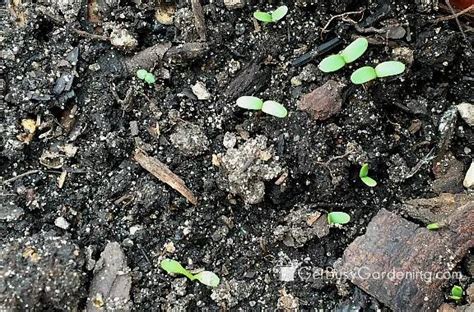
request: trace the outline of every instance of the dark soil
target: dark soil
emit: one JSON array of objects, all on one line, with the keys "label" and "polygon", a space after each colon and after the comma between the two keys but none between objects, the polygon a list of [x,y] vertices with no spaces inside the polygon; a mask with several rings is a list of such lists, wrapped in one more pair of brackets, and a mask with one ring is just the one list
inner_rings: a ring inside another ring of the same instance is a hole
[{"label": "dark soil", "polygon": [[[410,172],[435,147],[435,155],[446,152],[439,148],[443,136],[437,131],[441,117],[452,105],[473,101],[472,32],[466,32],[467,44],[454,20],[434,23],[435,18],[450,15],[446,11],[419,12],[414,1],[391,1],[389,11],[367,27],[381,28],[394,23],[403,24],[409,35],[397,40],[386,39],[383,34],[359,33],[351,22],[335,19],[321,40],[321,29],[334,14],[365,9],[364,15],[350,15],[356,21],[372,16],[380,6],[374,1],[337,0],[311,5],[289,5],[289,14],[277,24],[265,25],[257,32],[251,17],[253,10],[275,8],[269,5],[248,5],[242,9],[229,10],[220,1],[204,5],[209,50],[201,57],[156,65],[152,70],[157,78],[156,84],[148,85],[120,67],[119,61],[159,42],[184,43],[198,40],[189,4],[177,5],[190,15],[178,27],[162,25],[154,20],[154,7],[150,4],[136,5],[123,1],[103,16],[103,22],[114,22],[130,32],[139,44],[131,50],[117,49],[107,41],[79,36],[75,29],[108,36],[111,31],[87,21],[85,5],[81,7],[77,18],[65,18],[62,11],[52,6],[48,14],[38,9],[40,4],[31,5],[25,27],[18,27],[3,11],[0,34],[0,120],[0,174],[3,181],[31,170],[40,170],[1,186],[0,200],[8,207],[21,208],[24,213],[13,220],[0,220],[0,242],[2,249],[27,240],[40,241],[36,235],[57,236],[79,247],[85,260],[86,248],[91,250],[95,260],[109,240],[120,242],[132,271],[131,298],[134,312],[176,308],[187,310],[230,308],[274,310],[278,307],[282,289],[299,299],[299,309],[349,309],[343,301],[354,297],[366,310],[384,307],[349,283],[331,280],[283,282],[278,279],[278,266],[296,262],[320,268],[331,267],[351,241],[363,233],[368,222],[382,208],[397,212],[402,200],[434,196],[431,184],[435,179],[431,161],[410,178],[401,178],[399,172]],[[213,164],[213,154],[225,155],[224,136],[228,131],[238,136],[237,147],[258,135],[267,137],[267,146],[273,145],[274,160],[289,173],[283,184],[275,185],[277,177],[265,182],[265,196],[262,202],[250,205],[222,188],[225,172]],[[352,222],[340,229],[332,228],[326,237],[310,239],[302,248],[290,247],[275,239],[274,232],[291,210],[299,207],[321,212],[344,211],[351,215]],[[335,74],[325,75],[314,67],[322,58],[318,57],[305,67],[293,67],[290,62],[307,50],[339,35],[346,46],[354,37],[365,36],[377,40],[359,60]],[[315,121],[306,113],[296,109],[298,99],[329,79],[345,80],[342,110],[326,121]],[[169,276],[158,267],[164,255],[179,261],[189,268],[203,268],[215,272],[231,289],[228,298],[200,284]],[[183,180],[199,199],[194,207],[178,193],[143,169],[132,158],[136,146],[164,163]],[[348,82],[351,73],[358,67],[398,58],[407,63],[407,71],[399,77],[378,80],[363,87]],[[234,104],[240,95],[253,95],[283,103],[291,113],[283,119],[242,110]],[[473,130],[459,117],[448,150],[467,168],[471,162],[474,139]],[[199,126],[208,141],[194,154],[187,149],[178,149],[169,138],[183,121]],[[258,64],[262,74],[253,93],[233,95],[228,87],[239,73],[251,64]],[[70,157],[62,155],[63,165],[47,168],[39,161],[45,151],[57,152],[66,144],[73,144],[78,151]],[[73,288],[80,309],[84,308],[93,273],[79,261],[82,277]],[[25,132],[21,120],[39,118],[41,124],[27,145],[17,137]],[[379,181],[376,188],[368,188],[357,178],[360,164],[370,162],[370,176]],[[53,306],[59,310],[76,308],[59,300],[54,304],[36,294],[32,303],[40,310]],[[329,169],[319,163],[345,153],[347,144],[355,144],[361,150],[357,157],[339,159],[330,163]],[[211,95],[211,100],[197,100],[190,88],[198,81],[203,82]],[[305,69],[313,75],[296,88],[289,81]],[[397,47],[404,47],[413,60],[393,55]],[[70,87],[58,84],[61,74],[74,78]],[[70,224],[66,230],[54,225],[58,217],[64,217]],[[58,178],[63,170],[68,171],[63,188],[58,188]],[[165,245],[171,241],[176,252],[166,254]],[[414,122],[419,124],[419,131],[409,131]],[[132,135],[131,126],[138,125],[138,135]],[[15,302],[19,310],[26,309],[22,302]],[[121,102],[127,93],[131,94],[130,101]],[[160,132],[152,131],[158,123]]]}]

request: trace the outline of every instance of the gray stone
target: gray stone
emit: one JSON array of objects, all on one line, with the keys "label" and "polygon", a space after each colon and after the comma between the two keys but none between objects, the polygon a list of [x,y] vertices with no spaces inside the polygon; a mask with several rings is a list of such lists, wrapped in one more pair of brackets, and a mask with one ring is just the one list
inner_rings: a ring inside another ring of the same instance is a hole
[{"label": "gray stone", "polygon": [[88,312],[119,311],[130,311],[131,307],[130,297],[131,281],[130,269],[127,265],[126,257],[121,248],[119,243],[115,242],[109,242],[106,246],[95,266],[94,271],[94,276],[90,287],[86,310]]},{"label": "gray stone", "polygon": [[224,0],[224,4],[228,9],[232,9],[243,8],[245,5],[245,0]]},{"label": "gray stone", "polygon": [[471,164],[467,172],[466,173],[463,183],[463,186],[466,188],[470,189],[474,188],[474,161],[471,161]]},{"label": "gray stone", "polygon": [[473,125],[474,127],[474,105],[469,103],[464,102],[456,106],[460,115],[464,120],[464,121],[472,127]]}]

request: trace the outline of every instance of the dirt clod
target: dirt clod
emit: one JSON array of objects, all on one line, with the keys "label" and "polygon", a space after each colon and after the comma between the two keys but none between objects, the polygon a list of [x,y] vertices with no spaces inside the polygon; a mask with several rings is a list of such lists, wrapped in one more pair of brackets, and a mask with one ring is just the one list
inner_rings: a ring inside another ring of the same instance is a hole
[{"label": "dirt clod", "polygon": [[332,80],[328,80],[326,83],[302,97],[298,104],[298,109],[306,111],[311,115],[313,119],[320,120],[325,120],[335,115],[341,110],[342,104],[341,91],[345,85],[343,83]]}]

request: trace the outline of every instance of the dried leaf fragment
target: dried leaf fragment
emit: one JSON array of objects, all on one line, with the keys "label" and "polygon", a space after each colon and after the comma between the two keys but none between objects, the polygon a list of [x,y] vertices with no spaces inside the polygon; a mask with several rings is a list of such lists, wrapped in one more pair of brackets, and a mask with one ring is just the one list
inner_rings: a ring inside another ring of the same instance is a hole
[{"label": "dried leaf fragment", "polygon": [[175,174],[164,164],[158,160],[154,158],[149,156],[142,151],[138,149],[135,152],[134,158],[139,164],[142,167],[163,182],[167,184],[182,195],[191,203],[196,206],[197,200],[191,191],[186,186],[183,180]]}]

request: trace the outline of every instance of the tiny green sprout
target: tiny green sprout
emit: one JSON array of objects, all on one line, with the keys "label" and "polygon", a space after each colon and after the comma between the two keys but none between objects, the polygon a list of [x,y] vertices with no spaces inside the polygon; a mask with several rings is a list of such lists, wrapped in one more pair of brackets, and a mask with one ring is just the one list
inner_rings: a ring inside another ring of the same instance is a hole
[{"label": "tiny green sprout", "polygon": [[279,103],[274,101],[265,101],[262,107],[262,111],[266,113],[279,118],[283,118],[287,116],[288,113],[285,107]]},{"label": "tiny green sprout", "polygon": [[351,81],[355,84],[362,84],[377,78],[377,75],[374,68],[370,66],[365,66],[360,68],[353,72],[351,76]]},{"label": "tiny green sprout", "polygon": [[329,224],[346,224],[351,220],[350,215],[344,212],[332,212],[327,215],[327,219]]},{"label": "tiny green sprout", "polygon": [[149,84],[151,84],[155,83],[156,80],[154,75],[151,73],[147,73],[145,76],[144,80]]},{"label": "tiny green sprout", "polygon": [[263,101],[260,99],[256,97],[250,96],[242,96],[237,99],[237,106],[238,106],[245,109],[254,110],[261,110],[263,105]]},{"label": "tiny green sprout", "polygon": [[432,223],[430,224],[429,224],[425,227],[429,230],[433,231],[437,230],[441,228],[441,225],[438,223]]},{"label": "tiny green sprout", "polygon": [[257,11],[253,13],[254,18],[262,22],[267,23],[276,22],[283,18],[287,13],[288,11],[288,7],[286,6],[281,6],[276,9],[276,10],[271,12],[267,12]]},{"label": "tiny green sprout", "polygon": [[243,96],[238,98],[236,102],[237,106],[245,109],[254,110],[260,110],[266,113],[279,118],[283,118],[287,116],[288,112],[285,107],[281,104],[277,102],[273,101],[267,101],[263,102],[260,98],[251,96]]},{"label": "tiny green sprout", "polygon": [[448,297],[450,298],[457,301],[461,300],[463,296],[463,288],[460,286],[456,285],[452,287],[451,291],[451,295]]},{"label": "tiny green sprout", "polygon": [[139,79],[143,80],[149,84],[151,84],[155,83],[156,80],[154,75],[143,69],[138,69],[140,70],[137,70],[136,74]]},{"label": "tiny green sprout", "polygon": [[361,37],[357,39],[350,44],[343,50],[337,54],[331,55],[323,59],[318,66],[320,70],[327,73],[336,71],[345,66],[346,64],[354,62],[356,60],[364,54],[368,47],[368,42],[366,38]]},{"label": "tiny green sprout", "polygon": [[370,187],[375,187],[377,184],[377,182],[373,179],[369,177],[368,178],[369,165],[364,163],[360,170],[359,175],[360,178],[363,183]]},{"label": "tiny green sprout", "polygon": [[219,277],[215,273],[208,271],[203,271],[196,274],[193,274],[187,270],[178,262],[174,260],[168,259],[163,259],[160,264],[161,268],[170,274],[177,274],[184,275],[192,281],[197,280],[203,284],[208,286],[215,287],[219,285],[220,281]]},{"label": "tiny green sprout", "polygon": [[138,78],[142,80],[144,80],[146,76],[148,73],[147,71],[143,69],[138,69],[136,73]]},{"label": "tiny green sprout", "polygon": [[381,78],[390,76],[394,76],[403,73],[405,70],[405,64],[397,61],[388,61],[379,64],[374,68],[370,66],[365,66],[360,68],[353,72],[351,76],[351,81],[355,84],[362,84],[372,80],[376,78]]}]

